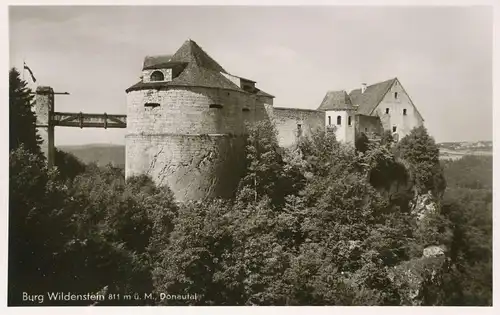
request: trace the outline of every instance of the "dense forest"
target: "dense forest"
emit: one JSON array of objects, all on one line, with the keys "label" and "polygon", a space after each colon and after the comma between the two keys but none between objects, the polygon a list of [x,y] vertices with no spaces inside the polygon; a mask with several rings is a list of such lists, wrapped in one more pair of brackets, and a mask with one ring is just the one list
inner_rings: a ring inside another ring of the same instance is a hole
[{"label": "dense forest", "polygon": [[[331,133],[316,133],[289,149],[279,148],[273,123],[263,121],[250,126],[246,149],[246,171],[232,198],[177,203],[168,187],[157,187],[148,176],[125,178],[122,168],[83,163],[68,153],[56,151],[56,168],[47,169],[36,131],[30,91],[14,68],[10,72],[9,248],[8,305],[471,305],[492,305],[492,157],[465,157],[456,161],[440,161],[438,147],[425,128],[418,128],[395,144],[388,133],[378,142],[369,141],[364,135],[358,138],[354,147],[337,142]],[[84,295],[99,294],[107,298],[98,301],[51,299],[49,295],[58,292]]]}]

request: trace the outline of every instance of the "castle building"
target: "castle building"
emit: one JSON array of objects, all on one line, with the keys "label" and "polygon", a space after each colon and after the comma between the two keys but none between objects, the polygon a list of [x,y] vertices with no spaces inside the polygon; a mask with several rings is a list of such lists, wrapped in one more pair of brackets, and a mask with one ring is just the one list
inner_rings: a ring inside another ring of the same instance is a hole
[{"label": "castle building", "polygon": [[413,128],[422,124],[424,120],[397,78],[360,88],[349,93],[345,91],[328,91],[317,110],[279,107],[273,107],[273,96],[257,88],[256,81],[229,73],[192,40],[187,40],[173,55],[147,56],[144,60],[141,80],[127,89],[126,177],[141,174],[151,175],[158,185],[169,185],[178,201],[198,200],[208,197],[228,197],[234,192],[244,170],[246,123],[267,119],[274,120],[277,129],[279,144],[284,147],[293,146],[300,137],[306,137],[317,130],[333,130],[339,141],[354,143],[357,134],[362,132],[370,136],[380,135],[385,130],[390,130],[396,137],[404,137]]},{"label": "castle building", "polygon": [[151,175],[158,185],[169,185],[178,201],[197,200],[207,197],[222,197],[230,195],[237,186],[244,167],[245,122],[269,118],[274,96],[266,93],[257,88],[252,80],[230,74],[206,53],[193,40],[187,40],[173,55],[153,56],[146,57],[144,61],[141,80],[127,89],[127,132],[125,141],[126,153],[126,177],[141,174]]}]

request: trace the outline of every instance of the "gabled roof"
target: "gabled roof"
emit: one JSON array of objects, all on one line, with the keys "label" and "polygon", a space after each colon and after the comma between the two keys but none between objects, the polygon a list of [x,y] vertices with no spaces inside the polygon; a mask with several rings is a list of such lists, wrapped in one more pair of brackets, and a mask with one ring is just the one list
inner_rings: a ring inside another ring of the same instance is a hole
[{"label": "gabled roof", "polygon": [[398,78],[394,78],[389,80],[374,84],[367,87],[364,93],[362,93],[361,89],[357,89],[350,92],[349,96],[353,105],[359,105],[357,112],[364,115],[370,115],[373,111],[379,104],[382,100],[385,95],[393,84]]},{"label": "gabled roof", "polygon": [[317,110],[325,111],[328,110],[353,110],[354,108],[352,105],[350,98],[346,91],[343,90],[339,91],[328,91],[325,96],[322,102]]}]

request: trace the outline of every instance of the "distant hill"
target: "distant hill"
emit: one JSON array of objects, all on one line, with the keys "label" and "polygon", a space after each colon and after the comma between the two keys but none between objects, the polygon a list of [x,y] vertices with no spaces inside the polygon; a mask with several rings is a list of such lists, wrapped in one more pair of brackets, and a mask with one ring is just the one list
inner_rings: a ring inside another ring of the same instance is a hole
[{"label": "distant hill", "polygon": [[478,141],[474,142],[447,142],[439,143],[438,146],[440,150],[440,157],[443,159],[458,159],[466,155],[481,156],[492,156],[493,152],[493,145],[492,141]]},{"label": "distant hill", "polygon": [[[99,165],[103,166],[110,163],[113,165],[120,167],[124,167],[125,163],[125,145],[105,144],[87,144],[89,145],[69,146],[58,146],[57,148],[74,155],[85,163],[90,163],[95,162]],[[492,141],[479,141],[475,142],[447,142],[439,143],[440,153],[442,159],[459,159],[466,155],[482,155],[491,156],[493,153],[493,145]]]},{"label": "distant hill", "polygon": [[87,144],[89,145],[67,146],[57,146],[57,149],[70,153],[74,155],[86,164],[94,162],[100,166],[104,166],[108,164],[111,164],[118,167],[125,167],[125,145],[103,144]]}]

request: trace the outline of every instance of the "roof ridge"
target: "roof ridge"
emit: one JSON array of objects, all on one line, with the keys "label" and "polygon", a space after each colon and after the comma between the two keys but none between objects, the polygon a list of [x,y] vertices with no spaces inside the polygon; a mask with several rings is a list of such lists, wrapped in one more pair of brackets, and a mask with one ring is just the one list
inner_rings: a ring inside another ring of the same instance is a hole
[{"label": "roof ridge", "polygon": [[216,61],[206,52],[194,41],[188,38],[183,44],[173,55],[171,58],[171,61],[182,61],[195,64],[200,67],[225,73],[227,74],[227,71]]},{"label": "roof ridge", "polygon": [[376,108],[381,102],[392,86],[397,78],[394,78],[381,82],[378,84],[387,83],[387,85],[384,92],[380,94],[378,99],[377,100],[373,109],[371,110],[370,115],[371,115]]}]

